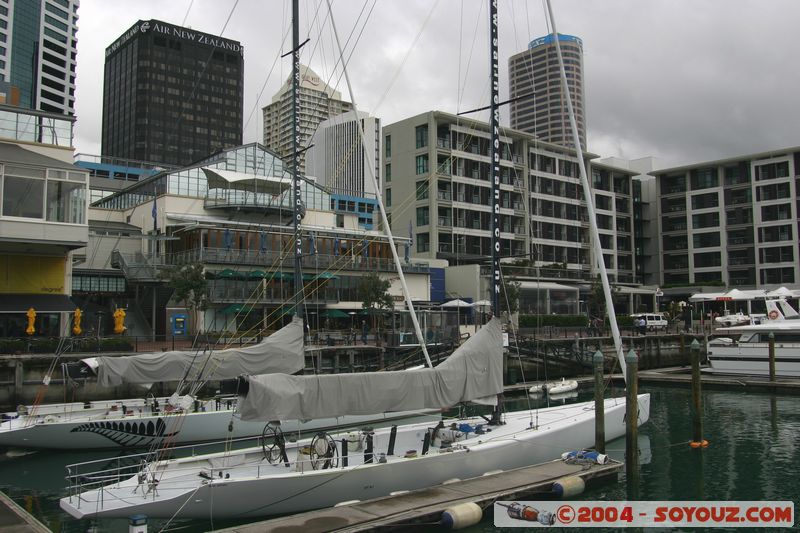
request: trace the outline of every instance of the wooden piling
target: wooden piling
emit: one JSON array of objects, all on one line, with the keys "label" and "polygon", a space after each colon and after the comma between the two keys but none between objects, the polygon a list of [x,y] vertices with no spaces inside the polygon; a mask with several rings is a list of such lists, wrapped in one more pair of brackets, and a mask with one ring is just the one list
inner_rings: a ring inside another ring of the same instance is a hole
[{"label": "wooden piling", "polygon": [[685,339],[685,334],[681,332],[680,337],[680,351],[681,359],[682,361],[686,361],[687,359]]},{"label": "wooden piling", "polygon": [[595,449],[601,453],[605,453],[605,435],[604,412],[604,357],[601,351],[597,350],[593,356],[594,374],[594,390],[595,412]]},{"label": "wooden piling", "polygon": [[703,439],[702,420],[702,407],[701,388],[700,365],[700,345],[696,338],[691,343],[692,391],[693,440],[689,444],[694,448],[706,447],[708,443]]},{"label": "wooden piling", "polygon": [[770,332],[768,338],[769,370],[769,382],[776,382],[775,351],[775,339],[774,332]]},{"label": "wooden piling", "polygon": [[638,452],[638,356],[634,350],[630,350],[625,358],[627,371],[626,398],[626,451],[625,455],[626,475],[626,482],[628,493],[628,499],[637,499],[638,495],[639,475]]}]

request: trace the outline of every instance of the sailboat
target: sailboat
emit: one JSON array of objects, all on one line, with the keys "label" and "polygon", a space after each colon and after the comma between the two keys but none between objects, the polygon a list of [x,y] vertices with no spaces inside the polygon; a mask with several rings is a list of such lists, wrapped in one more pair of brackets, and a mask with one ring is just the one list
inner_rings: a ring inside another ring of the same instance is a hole
[{"label": "sailboat", "polygon": [[[200,400],[194,394],[174,394],[169,397],[148,397],[98,401],[51,404],[25,408],[6,415],[0,426],[0,447],[40,449],[69,449],[148,448],[166,443],[183,444],[241,438],[261,435],[264,426],[262,422],[244,421],[234,414],[237,399],[235,395],[223,396]],[[133,356],[89,358],[82,360],[82,367],[96,373],[99,386],[112,387],[125,383],[143,385],[164,381],[233,379],[243,374],[258,374],[274,372],[294,373],[304,369],[303,321],[295,317],[290,323],[255,345],[206,352],[178,351],[138,354]],[[421,413],[407,411],[402,413],[374,414],[367,416],[340,416],[309,420],[283,420],[282,429],[290,433],[331,429],[335,427],[384,422]]]},{"label": "sailboat", "polygon": [[[560,457],[563,452],[591,446],[594,441],[594,403],[586,403],[501,414],[498,395],[502,393],[502,325],[499,312],[500,276],[499,246],[492,246],[493,318],[438,366],[407,371],[307,376],[276,374],[242,377],[238,411],[243,420],[322,417],[343,413],[354,415],[402,409],[441,408],[468,402],[495,405],[493,417],[476,416],[393,426],[332,434],[325,432],[292,442],[278,426],[268,425],[263,434],[261,446],[200,456],[146,462],[136,475],[107,469],[93,472],[91,464],[70,465],[68,471],[69,494],[59,504],[73,517],[125,517],[140,513],[153,517],[210,518],[252,518],[301,511],[372,498],[539,463]],[[625,434],[625,400],[610,398],[604,402],[606,439],[613,439]],[[497,76],[497,1],[489,2],[493,76]],[[497,83],[493,83],[492,135],[493,161],[499,161]],[[649,419],[649,394],[638,396],[638,424]],[[389,231],[384,208],[379,201],[385,228]],[[297,0],[292,13],[297,26]]]}]

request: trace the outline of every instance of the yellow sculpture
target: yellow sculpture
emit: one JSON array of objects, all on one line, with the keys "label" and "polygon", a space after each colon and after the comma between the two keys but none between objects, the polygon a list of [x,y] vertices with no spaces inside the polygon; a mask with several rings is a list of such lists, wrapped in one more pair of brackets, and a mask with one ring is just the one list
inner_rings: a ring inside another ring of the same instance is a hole
[{"label": "yellow sculpture", "polygon": [[114,328],[114,333],[118,334],[122,334],[126,329],[124,325],[124,321],[126,314],[124,310],[120,308],[117,308],[113,315],[115,323]]},{"label": "yellow sculpture", "polygon": [[35,332],[35,328],[34,324],[36,316],[36,311],[32,307],[28,309],[26,314],[28,323],[26,330],[27,335],[33,335]]},{"label": "yellow sculpture", "polygon": [[76,308],[74,312],[74,324],[72,330],[73,334],[77,336],[81,334],[82,332],[81,326],[82,312],[80,308]]}]

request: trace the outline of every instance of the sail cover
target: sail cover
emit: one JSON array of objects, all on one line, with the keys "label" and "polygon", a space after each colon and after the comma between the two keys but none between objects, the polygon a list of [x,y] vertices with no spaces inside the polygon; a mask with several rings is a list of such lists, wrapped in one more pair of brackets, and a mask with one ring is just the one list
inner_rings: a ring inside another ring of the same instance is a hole
[{"label": "sail cover", "polygon": [[209,358],[208,352],[194,350],[139,354],[134,356],[112,357],[99,357],[83,361],[89,366],[97,369],[98,384],[102,386],[115,386],[124,383],[149,383],[187,379],[203,379],[214,380],[234,378],[243,374],[261,374],[274,372],[285,373],[294,373],[304,368],[303,323],[300,318],[295,317],[292,322],[255,345],[213,351]]},{"label": "sail cover", "polygon": [[249,389],[245,397],[238,402],[238,410],[242,420],[311,419],[344,415],[373,414],[393,411],[450,407],[464,401],[485,401],[503,391],[502,366],[502,335],[500,319],[494,318],[437,367],[416,370],[301,376],[274,374],[248,377]]}]

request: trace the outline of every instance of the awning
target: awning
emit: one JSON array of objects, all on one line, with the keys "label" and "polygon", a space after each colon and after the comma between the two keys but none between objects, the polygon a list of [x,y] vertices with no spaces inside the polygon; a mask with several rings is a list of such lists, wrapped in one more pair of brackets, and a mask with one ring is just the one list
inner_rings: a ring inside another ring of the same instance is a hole
[{"label": "awning", "polygon": [[219,311],[223,314],[247,314],[253,310],[253,306],[245,304],[233,304]]},{"label": "awning", "polygon": [[329,318],[348,318],[351,316],[347,313],[337,309],[329,309],[322,313],[321,316]]},{"label": "awning", "polygon": [[550,282],[524,281],[518,281],[520,289],[533,290],[537,289],[558,290],[577,291],[580,290],[576,287],[568,286]]},{"label": "awning", "polygon": [[263,176],[213,168],[201,168],[208,180],[208,189],[222,189],[264,193],[275,195],[280,194],[289,188],[291,184],[290,178],[271,176]]},{"label": "awning", "polygon": [[50,312],[71,312],[75,310],[77,306],[72,302],[69,296],[60,294],[45,295],[43,294],[4,294],[0,301],[0,313],[23,313],[32,307],[37,313]]},{"label": "awning", "polygon": [[621,286],[615,286],[613,289],[614,292],[625,294],[642,294],[651,296],[655,295],[656,289],[648,288],[635,287]]}]

